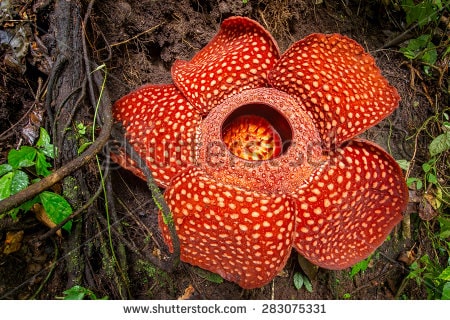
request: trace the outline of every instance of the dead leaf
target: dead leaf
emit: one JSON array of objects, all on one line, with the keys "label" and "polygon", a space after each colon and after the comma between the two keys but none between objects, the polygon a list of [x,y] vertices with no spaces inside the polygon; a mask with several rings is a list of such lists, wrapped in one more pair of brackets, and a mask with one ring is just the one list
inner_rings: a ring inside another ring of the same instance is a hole
[{"label": "dead leaf", "polygon": [[277,275],[279,277],[283,278],[287,278],[289,275],[288,271],[287,271],[284,269],[282,269],[282,271],[281,269]]},{"label": "dead leaf", "polygon": [[161,253],[160,249],[156,248],[154,248],[152,252],[152,255],[156,257],[160,260],[162,259],[161,257]]},{"label": "dead leaf", "polygon": [[33,145],[38,138],[39,136],[39,129],[42,125],[44,110],[44,109],[37,106],[37,105],[33,107],[33,108],[29,115],[28,122],[24,127],[22,130],[22,135],[30,145]]},{"label": "dead leaf", "polygon": [[437,189],[435,193],[428,193],[424,194],[424,197],[430,204],[435,210],[439,209],[442,204],[442,203],[439,199],[440,196],[442,199],[442,191],[439,189]]},{"label": "dead leaf", "polygon": [[426,197],[426,195],[424,195],[424,200],[421,201],[419,205],[418,213],[421,219],[425,221],[429,221],[436,217],[438,213],[433,207],[433,206],[430,202]]},{"label": "dead leaf", "polygon": [[412,249],[407,251],[401,252],[397,260],[404,263],[409,266],[416,260],[416,256]]},{"label": "dead leaf", "polygon": [[178,300],[189,300],[195,291],[194,287],[190,284],[185,290],[182,296],[178,297]]},{"label": "dead leaf", "polygon": [[5,238],[3,253],[6,254],[10,254],[16,252],[20,250],[23,238],[24,233],[23,229],[19,231],[10,231],[6,233],[6,240]]}]

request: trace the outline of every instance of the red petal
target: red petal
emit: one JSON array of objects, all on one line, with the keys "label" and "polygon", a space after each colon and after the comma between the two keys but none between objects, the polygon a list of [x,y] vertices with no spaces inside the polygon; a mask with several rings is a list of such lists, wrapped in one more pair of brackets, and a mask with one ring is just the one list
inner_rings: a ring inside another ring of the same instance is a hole
[{"label": "red petal", "polygon": [[372,143],[362,140],[352,140],[342,149],[338,149],[328,164],[321,168],[308,187],[300,190],[297,195],[299,210],[297,217],[296,237],[294,247],[303,255],[313,263],[328,269],[341,269],[351,266],[370,255],[377,247],[381,245],[394,226],[402,220],[402,213],[408,203],[408,192],[401,170],[392,157],[379,147]]},{"label": "red petal", "polygon": [[[270,281],[284,266],[291,250],[295,216],[293,202],[283,195],[257,193],[236,188],[213,181],[196,168],[190,168],[175,178],[164,195],[171,210],[181,245],[181,260],[219,274],[225,279],[238,283],[241,287],[249,289],[262,286]],[[160,218],[160,224],[167,243],[170,245],[170,237],[167,228]]]},{"label": "red petal", "polygon": [[[197,110],[189,103],[174,85],[147,85],[123,97],[114,104],[114,116],[116,120],[121,121],[126,130],[126,137],[134,148],[147,163],[156,181],[163,187],[167,186],[172,177],[184,168],[193,163],[195,136],[195,131],[201,121],[201,117]],[[126,154],[111,155],[113,160],[139,176],[145,179],[144,175],[126,155]]]},{"label": "red petal", "polygon": [[191,103],[203,113],[208,113],[210,109],[217,105],[226,98],[246,89],[265,86],[267,82],[267,74],[279,57],[279,49],[274,39],[261,25],[250,19],[243,17],[232,17],[224,20],[218,33],[205,48],[198,52],[190,62],[184,61],[176,61],[172,68],[172,76],[175,83]]},{"label": "red petal", "polygon": [[313,117],[327,147],[332,144],[338,145],[342,142],[353,137],[379,122],[393,111],[398,105],[400,98],[395,88],[389,85],[386,79],[382,76],[373,59],[358,43],[344,36],[336,34],[331,35],[313,34],[297,42],[286,51],[269,75],[269,82],[276,88],[296,96],[304,102]]}]

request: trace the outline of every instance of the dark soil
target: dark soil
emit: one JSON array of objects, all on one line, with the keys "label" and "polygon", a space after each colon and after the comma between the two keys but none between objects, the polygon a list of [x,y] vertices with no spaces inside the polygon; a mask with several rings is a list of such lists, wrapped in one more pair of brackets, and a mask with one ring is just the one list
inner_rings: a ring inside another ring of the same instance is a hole
[{"label": "dark soil", "polygon": [[[4,247],[8,231],[24,230],[20,250],[10,254],[0,253],[0,297],[4,299],[52,299],[62,296],[62,292],[76,284],[89,288],[99,297],[108,296],[112,299],[177,299],[190,286],[194,287],[193,299],[342,299],[347,296],[356,299],[425,299],[426,291],[411,282],[404,282],[409,267],[397,259],[399,255],[412,249],[426,252],[430,246],[420,230],[413,229],[420,223],[411,223],[414,238],[403,238],[401,224],[374,255],[367,270],[350,277],[349,270],[331,271],[320,269],[312,277],[312,292],[293,287],[293,275],[297,272],[308,272],[307,267],[302,271],[295,252],[283,271],[273,282],[260,289],[246,290],[226,281],[220,284],[209,281],[196,269],[184,263],[174,270],[161,270],[151,263],[155,257],[165,259],[167,255],[157,227],[157,211],[147,184],[122,169],[116,169],[110,175],[114,208],[112,216],[106,216],[103,195],[75,219],[74,230],[71,235],[42,237],[48,230],[30,214],[21,216],[17,222],[6,218],[0,220],[0,248]],[[130,91],[145,83],[171,83],[170,67],[176,59],[188,60],[215,35],[223,18],[237,15],[248,16],[258,21],[273,34],[283,52],[294,42],[311,33],[341,33],[358,41],[373,55],[386,78],[397,88],[402,99],[400,106],[389,118],[367,132],[365,137],[378,143],[390,151],[396,159],[412,159],[414,141],[407,140],[433,111],[423,91],[426,87],[433,91],[433,86],[419,80],[411,84],[411,73],[396,45],[381,49],[402,30],[398,24],[404,17],[394,8],[382,6],[381,1],[370,1],[254,0],[244,4],[239,0],[208,1],[188,0],[126,0],[95,1],[86,30],[90,59],[99,65],[105,62],[108,72],[106,87],[113,102]],[[28,52],[17,65],[6,63],[4,59],[13,49],[6,46],[0,47],[0,139],[0,163],[4,162],[9,149],[34,142],[25,129],[32,130],[42,125],[52,128],[52,124],[43,111],[45,95],[36,96],[40,81],[48,81],[52,64],[55,65],[60,51],[55,41],[56,24],[55,10],[61,1],[10,1],[14,10],[10,19],[4,19],[0,31],[17,32],[19,24],[28,26],[32,45],[36,46],[38,55]],[[94,163],[77,171],[73,176],[80,181],[78,198],[86,200],[98,189],[99,181],[96,167]],[[92,124],[93,106],[87,102],[75,113],[74,120]],[[418,148],[416,157],[423,160],[425,150]],[[107,219],[114,222],[109,235]],[[67,179],[58,188],[69,188]],[[27,18],[32,22],[8,22]],[[112,255],[110,240],[117,255]],[[71,203],[80,206],[80,199]],[[83,7],[81,17],[87,9]]]}]

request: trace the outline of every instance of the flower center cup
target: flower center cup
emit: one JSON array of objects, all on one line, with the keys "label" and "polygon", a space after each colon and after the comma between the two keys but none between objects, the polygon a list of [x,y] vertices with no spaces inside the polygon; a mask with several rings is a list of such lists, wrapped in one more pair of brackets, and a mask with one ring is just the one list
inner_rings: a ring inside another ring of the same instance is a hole
[{"label": "flower center cup", "polygon": [[299,102],[285,93],[271,88],[259,88],[242,92],[227,99],[220,105],[213,109],[203,121],[198,134],[196,155],[197,163],[210,175],[221,182],[265,192],[292,192],[307,183],[313,172],[323,161],[321,143],[318,133],[310,117]]},{"label": "flower center cup", "polygon": [[277,158],[289,147],[292,137],[292,131],[288,121],[278,112],[270,106],[263,104],[248,104],[240,107],[230,114],[224,122],[222,126],[222,139],[230,152],[234,155],[244,160],[255,161],[269,160]]}]

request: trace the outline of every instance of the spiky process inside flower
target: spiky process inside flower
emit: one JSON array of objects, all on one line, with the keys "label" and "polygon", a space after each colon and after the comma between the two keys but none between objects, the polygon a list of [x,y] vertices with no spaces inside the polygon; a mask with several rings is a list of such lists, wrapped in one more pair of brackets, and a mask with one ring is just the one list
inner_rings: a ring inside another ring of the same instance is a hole
[{"label": "spiky process inside flower", "polygon": [[235,119],[225,126],[222,138],[228,150],[234,155],[247,160],[269,160],[279,156],[282,150],[282,142],[279,134],[269,121],[262,117],[254,115],[244,115]]}]

